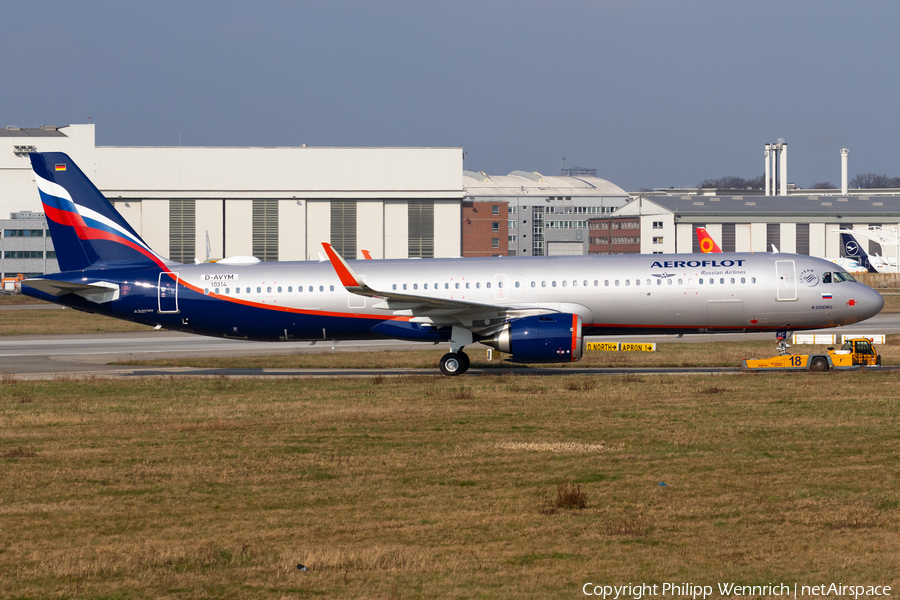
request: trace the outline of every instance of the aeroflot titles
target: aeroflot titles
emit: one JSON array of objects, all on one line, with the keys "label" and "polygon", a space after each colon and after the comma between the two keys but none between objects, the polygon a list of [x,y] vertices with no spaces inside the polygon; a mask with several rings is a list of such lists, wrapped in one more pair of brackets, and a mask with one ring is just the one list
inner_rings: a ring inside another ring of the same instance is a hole
[{"label": "aeroflot titles", "polygon": [[665,268],[683,268],[688,267],[692,268],[699,267],[724,267],[743,266],[744,259],[736,260],[710,260],[670,261],[657,261],[652,263],[652,267]]}]

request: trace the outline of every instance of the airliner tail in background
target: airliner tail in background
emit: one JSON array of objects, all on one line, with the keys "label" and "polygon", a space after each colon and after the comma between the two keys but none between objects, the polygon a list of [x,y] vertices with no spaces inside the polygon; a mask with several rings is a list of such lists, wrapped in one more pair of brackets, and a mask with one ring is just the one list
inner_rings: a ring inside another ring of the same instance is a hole
[{"label": "airliner tail in background", "polygon": [[722,253],[721,249],[712,237],[704,227],[697,227],[696,231],[700,248],[702,253]]},{"label": "airliner tail in background", "polygon": [[875,273],[880,272],[875,263],[863,247],[856,239],[850,231],[840,230],[840,236],[841,246],[845,255],[856,262],[870,272]]}]

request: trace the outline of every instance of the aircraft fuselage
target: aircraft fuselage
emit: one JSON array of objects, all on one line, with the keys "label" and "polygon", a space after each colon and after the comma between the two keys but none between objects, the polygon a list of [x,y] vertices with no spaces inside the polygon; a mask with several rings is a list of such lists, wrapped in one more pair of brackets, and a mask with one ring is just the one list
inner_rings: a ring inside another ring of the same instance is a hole
[{"label": "aircraft fuselage", "polygon": [[[478,303],[525,311],[531,309],[578,314],[582,318],[585,335],[804,330],[850,324],[874,316],[884,305],[879,293],[855,281],[825,282],[824,274],[843,270],[826,260],[789,254],[736,253],[716,254],[581,256],[352,261],[353,269],[371,288],[416,296]],[[449,330],[438,314],[430,323],[418,318],[415,326],[409,324],[414,313],[404,314],[403,307],[377,307],[379,299],[350,293],[343,287],[330,262],[281,262],[242,266],[209,264],[171,266],[171,275],[155,269],[93,269],[51,277],[85,283],[108,282],[119,286],[118,298],[100,304],[70,293],[54,300],[80,309],[152,325],[199,334],[261,340],[339,340],[391,337],[437,341],[449,337]],[[387,327],[404,326],[397,336],[371,330],[385,322]],[[493,326],[490,314],[482,324],[474,314],[471,330]],[[23,285],[23,293],[47,299],[45,293]]]}]

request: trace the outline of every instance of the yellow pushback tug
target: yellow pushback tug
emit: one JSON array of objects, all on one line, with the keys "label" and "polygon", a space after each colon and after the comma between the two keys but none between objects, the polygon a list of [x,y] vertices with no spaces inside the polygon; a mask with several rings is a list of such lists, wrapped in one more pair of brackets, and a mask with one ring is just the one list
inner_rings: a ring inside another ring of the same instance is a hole
[{"label": "yellow pushback tug", "polygon": [[788,354],[787,349],[791,347],[783,340],[778,343],[779,356],[766,359],[749,359],[742,361],[742,366],[747,369],[755,371],[770,370],[796,370],[827,371],[831,369],[842,370],[857,369],[863,366],[881,366],[881,357],[875,350],[871,340],[867,338],[852,338],[847,340],[839,350],[828,348],[827,354],[800,354],[794,355]]}]

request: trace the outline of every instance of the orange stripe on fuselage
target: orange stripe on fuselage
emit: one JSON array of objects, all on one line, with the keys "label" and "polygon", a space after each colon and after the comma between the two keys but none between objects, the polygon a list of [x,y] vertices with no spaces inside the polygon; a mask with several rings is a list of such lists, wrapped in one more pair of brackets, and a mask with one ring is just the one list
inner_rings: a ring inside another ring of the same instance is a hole
[{"label": "orange stripe on fuselage", "polygon": [[[392,316],[362,313],[349,313],[322,311],[318,311],[282,306],[278,306],[269,304],[250,301],[232,297],[213,294],[206,294],[203,289],[186,282],[178,277],[177,282],[186,288],[205,296],[205,297],[247,306],[280,312],[321,316],[347,318],[362,318],[382,321],[386,320],[409,321],[414,317],[396,317]],[[167,272],[171,279],[176,279],[177,273],[173,272]]]}]

